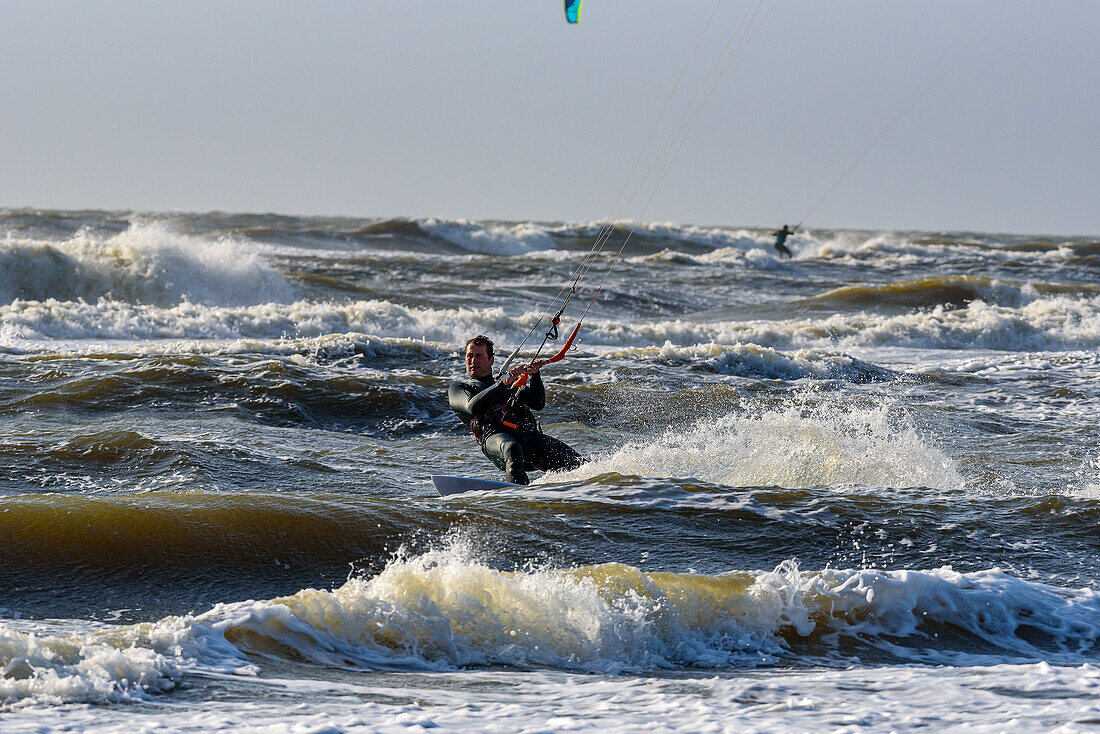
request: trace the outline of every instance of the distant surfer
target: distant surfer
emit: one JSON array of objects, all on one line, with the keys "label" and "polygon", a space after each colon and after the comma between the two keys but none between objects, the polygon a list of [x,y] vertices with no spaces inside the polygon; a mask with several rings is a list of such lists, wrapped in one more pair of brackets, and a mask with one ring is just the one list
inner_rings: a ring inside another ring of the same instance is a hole
[{"label": "distant surfer", "polygon": [[797,226],[793,229],[788,228],[788,224],[784,224],[781,229],[773,233],[776,237],[776,241],[774,247],[781,256],[785,255],[789,258],[793,258],[793,253],[785,245],[787,238],[797,230]]},{"label": "distant surfer", "polygon": [[[544,434],[532,412],[545,407],[545,391],[539,371],[550,360],[539,360],[513,368],[499,380],[493,380],[492,367],[494,361],[493,342],[483,334],[466,341],[465,350],[465,366],[468,379],[457,380],[450,385],[448,394],[450,407],[471,430],[486,456],[499,468],[506,472],[507,481],[525,485],[530,482],[525,470],[536,469],[547,471],[575,469],[585,460],[567,444]],[[512,386],[524,371],[531,371],[529,382],[513,394]]]}]

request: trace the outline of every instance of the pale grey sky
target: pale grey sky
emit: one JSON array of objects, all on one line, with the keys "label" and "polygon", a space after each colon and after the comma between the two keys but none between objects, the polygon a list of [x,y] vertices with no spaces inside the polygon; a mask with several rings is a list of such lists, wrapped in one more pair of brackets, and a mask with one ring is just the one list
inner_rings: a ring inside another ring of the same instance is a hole
[{"label": "pale grey sky", "polygon": [[[0,207],[260,211],[302,214],[572,220],[605,219],[715,3],[711,0],[587,0],[579,26],[566,25],[559,0],[419,0],[342,2],[0,2]],[[812,226],[1098,234],[1100,226],[1100,2],[1052,0],[781,0],[722,79],[645,214],[646,187],[624,215],[680,223],[772,226],[805,216]],[[701,81],[754,2],[724,0],[655,138],[660,147]],[[889,127],[870,153],[822,199],[875,139]]]}]

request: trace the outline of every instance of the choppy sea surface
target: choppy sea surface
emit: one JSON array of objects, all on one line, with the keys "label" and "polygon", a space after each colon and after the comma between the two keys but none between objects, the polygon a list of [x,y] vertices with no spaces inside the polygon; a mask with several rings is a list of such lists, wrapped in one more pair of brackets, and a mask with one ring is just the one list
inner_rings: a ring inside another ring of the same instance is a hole
[{"label": "choppy sea surface", "polygon": [[[1100,239],[948,232],[802,231],[789,240],[795,259],[778,260],[767,229],[647,224],[636,227],[566,359],[547,369],[546,429],[592,459],[575,472],[543,475],[529,488],[438,498],[427,477],[435,473],[501,478],[446,406],[446,385],[461,373],[462,342],[484,332],[506,353],[518,344],[588,252],[601,227],[594,223],[312,218],[259,215],[0,210],[0,731],[182,731],[834,731],[1100,731]],[[619,224],[562,321],[570,329],[632,227]]]}]

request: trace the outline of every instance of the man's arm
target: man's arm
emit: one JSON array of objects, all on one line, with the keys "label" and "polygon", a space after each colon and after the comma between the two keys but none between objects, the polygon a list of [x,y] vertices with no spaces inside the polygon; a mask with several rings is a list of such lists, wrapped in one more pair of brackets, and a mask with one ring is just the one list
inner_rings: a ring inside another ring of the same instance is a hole
[{"label": "man's arm", "polygon": [[542,410],[545,406],[545,389],[542,381],[540,372],[536,371],[532,373],[527,385],[520,390],[517,397],[521,401],[533,410]]},{"label": "man's arm", "polygon": [[450,407],[457,413],[466,415],[472,418],[486,412],[491,408],[506,400],[508,396],[508,389],[499,381],[475,393],[470,383],[456,382],[451,384],[448,393]]}]

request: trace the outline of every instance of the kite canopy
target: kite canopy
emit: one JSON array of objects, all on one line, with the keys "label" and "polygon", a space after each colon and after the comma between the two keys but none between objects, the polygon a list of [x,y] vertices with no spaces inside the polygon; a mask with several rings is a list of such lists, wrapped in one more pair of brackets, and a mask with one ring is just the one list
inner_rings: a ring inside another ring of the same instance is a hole
[{"label": "kite canopy", "polygon": [[564,0],[564,7],[566,18],[569,23],[578,23],[582,0]]}]

